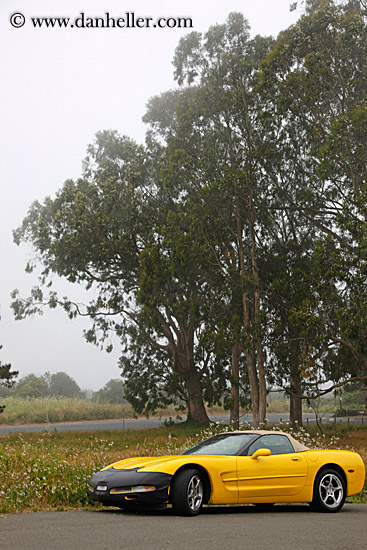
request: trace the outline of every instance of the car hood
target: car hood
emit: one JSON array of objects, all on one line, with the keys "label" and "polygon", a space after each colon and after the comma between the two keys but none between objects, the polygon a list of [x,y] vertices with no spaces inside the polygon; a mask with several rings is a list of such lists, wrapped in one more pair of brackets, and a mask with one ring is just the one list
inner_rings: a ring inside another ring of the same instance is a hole
[{"label": "car hood", "polygon": [[175,455],[173,456],[151,457],[143,457],[126,459],[112,464],[108,466],[101,471],[106,470],[111,468],[119,470],[143,469],[148,468],[154,470],[155,468],[176,460],[179,456]]}]

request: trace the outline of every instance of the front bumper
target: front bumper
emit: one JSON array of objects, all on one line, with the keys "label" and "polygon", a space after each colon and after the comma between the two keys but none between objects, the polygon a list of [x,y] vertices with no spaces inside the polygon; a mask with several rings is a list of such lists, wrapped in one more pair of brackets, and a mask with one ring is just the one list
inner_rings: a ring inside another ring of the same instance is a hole
[{"label": "front bumper", "polygon": [[[115,506],[123,508],[131,508],[136,506],[148,508],[161,508],[166,506],[169,496],[169,487],[172,475],[154,472],[140,472],[136,469],[132,470],[122,470],[111,468],[110,469],[97,472],[89,479],[89,486],[94,487],[93,492],[88,488],[87,493],[90,500],[101,502],[104,506]],[[147,492],[139,492],[127,491],[121,494],[111,494],[112,489],[135,487],[133,486],[155,486],[156,490]],[[105,486],[108,488],[102,491],[95,488],[98,486]]]}]

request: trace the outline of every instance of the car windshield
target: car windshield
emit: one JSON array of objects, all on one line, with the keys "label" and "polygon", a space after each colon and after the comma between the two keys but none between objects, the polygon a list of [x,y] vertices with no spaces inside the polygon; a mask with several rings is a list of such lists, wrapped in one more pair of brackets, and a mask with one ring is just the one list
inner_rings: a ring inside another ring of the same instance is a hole
[{"label": "car windshield", "polygon": [[245,433],[239,434],[219,434],[197,444],[181,453],[187,455],[195,454],[204,455],[228,455],[233,456],[238,454],[241,449],[242,449],[255,438],[257,437],[255,434]]}]

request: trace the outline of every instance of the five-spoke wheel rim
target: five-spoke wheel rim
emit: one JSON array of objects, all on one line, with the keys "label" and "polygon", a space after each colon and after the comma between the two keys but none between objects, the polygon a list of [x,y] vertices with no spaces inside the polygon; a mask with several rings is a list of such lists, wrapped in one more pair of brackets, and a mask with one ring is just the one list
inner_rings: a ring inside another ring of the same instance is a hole
[{"label": "five-spoke wheel rim", "polygon": [[187,494],[188,500],[188,505],[192,511],[197,511],[202,504],[203,498],[203,486],[201,478],[197,475],[194,475],[190,480],[188,486]]},{"label": "five-spoke wheel rim", "polygon": [[336,508],[339,506],[343,498],[344,490],[343,485],[339,477],[332,473],[328,473],[323,476],[320,481],[319,488],[319,493],[321,500],[325,506],[331,509]]}]

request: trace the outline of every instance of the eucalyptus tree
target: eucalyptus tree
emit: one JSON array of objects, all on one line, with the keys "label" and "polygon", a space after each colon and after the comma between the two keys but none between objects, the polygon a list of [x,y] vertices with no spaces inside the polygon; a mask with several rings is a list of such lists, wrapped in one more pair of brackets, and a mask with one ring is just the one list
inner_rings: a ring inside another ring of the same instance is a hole
[{"label": "eucalyptus tree", "polygon": [[[84,334],[89,341],[111,349],[109,338],[112,330],[120,339],[126,357],[122,358],[123,374],[129,374],[129,362],[137,367],[133,375],[137,379],[145,375],[145,369],[151,360],[153,370],[164,358],[165,370],[184,385],[188,405],[189,419],[200,424],[208,423],[202,392],[202,378],[208,375],[208,360],[203,356],[200,362],[196,361],[198,337],[207,308],[213,301],[212,287],[209,283],[212,262],[211,253],[207,243],[200,240],[196,229],[181,203],[183,199],[172,181],[166,186],[160,172],[161,157],[165,151],[155,142],[149,150],[113,132],[100,132],[88,152],[83,177],[76,181],[68,180],[54,198],[46,198],[43,203],[34,202],[20,228],[14,232],[15,242],[30,241],[37,253],[37,258],[26,266],[29,272],[41,265],[40,285],[32,289],[31,296],[25,300],[14,290],[13,308],[17,319],[42,311],[44,307],[63,307],[71,318],[80,315],[90,317],[93,326]],[[50,286],[54,274],[66,278],[69,282],[83,285],[90,294],[89,302],[84,306],[66,297],[60,297]],[[175,399],[174,395],[163,392],[162,398]]]},{"label": "eucalyptus tree", "polygon": [[[306,228],[314,243],[309,249],[311,272],[302,273],[302,278],[309,284],[309,293],[289,309],[291,322],[298,328],[302,352],[299,356],[299,370],[313,395],[325,391],[317,389],[323,382],[334,381],[330,389],[352,378],[366,376],[366,340],[365,327],[366,266],[365,223],[366,155],[367,59],[366,10],[363,2],[351,1],[342,3],[325,0],[306,2],[306,12],[297,23],[281,34],[275,47],[262,66],[262,77],[264,112],[263,119],[269,126],[268,136],[272,134],[272,151],[266,170],[272,176],[273,188],[281,199],[280,216],[297,219],[296,228]],[[298,388],[298,397],[307,398],[307,392],[301,396]]]},{"label": "eucalyptus tree", "polygon": [[[227,280],[227,297],[224,301],[236,317],[242,328],[233,332],[232,342],[233,420],[238,422],[238,406],[239,368],[241,357],[244,354],[251,393],[252,410],[255,426],[264,423],[266,412],[266,378],[262,338],[261,277],[258,270],[259,222],[263,194],[260,159],[264,153],[262,137],[259,132],[259,118],[261,114],[261,107],[256,89],[259,62],[266,56],[272,45],[272,39],[257,37],[250,41],[248,24],[241,14],[231,13],[225,24],[212,26],[205,35],[194,32],[180,40],[174,59],[175,77],[181,86],[186,85],[176,106],[176,116],[173,128],[164,130],[174,169],[181,172],[187,186],[194,190],[198,197],[197,201],[203,203],[203,212],[208,203],[212,204],[212,212],[217,221],[216,235],[207,230],[207,238],[216,251],[217,267]],[[152,116],[150,120],[160,131],[161,127]],[[240,298],[234,312],[233,307],[234,297]]]}]

